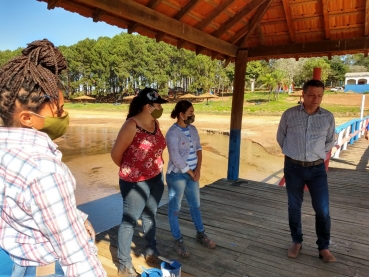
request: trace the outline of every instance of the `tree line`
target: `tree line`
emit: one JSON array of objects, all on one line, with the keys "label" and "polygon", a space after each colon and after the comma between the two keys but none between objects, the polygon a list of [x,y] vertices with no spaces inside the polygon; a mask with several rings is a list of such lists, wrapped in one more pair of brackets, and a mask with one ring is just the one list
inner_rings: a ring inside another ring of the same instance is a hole
[{"label": "tree line", "polygon": [[[62,78],[69,95],[73,97],[77,95],[88,95],[101,96],[112,95],[116,98],[124,94],[132,94],[138,89],[147,86],[155,87],[163,94],[168,93],[168,88],[179,87],[184,91],[195,92],[200,88],[204,91],[214,90],[219,91],[232,90],[234,75],[234,64],[231,63],[225,67],[225,61],[213,60],[209,56],[197,55],[193,52],[177,48],[162,42],[157,43],[155,40],[135,34],[122,33],[111,38],[107,37],[100,37],[96,40],[87,38],[71,46],[59,46],[68,61],[68,71],[63,73]],[[341,86],[344,81],[344,75],[348,72],[364,72],[369,71],[369,58],[360,53],[355,55],[333,56],[330,60],[326,57],[316,58],[287,59],[252,61],[248,62],[246,76],[246,89],[250,89],[253,82],[256,89],[274,91],[281,87],[288,87],[292,84],[299,87],[306,80],[311,79],[314,66],[322,68],[322,80],[329,86]],[[20,54],[22,48],[12,51],[0,51],[0,67],[13,57]]]}]

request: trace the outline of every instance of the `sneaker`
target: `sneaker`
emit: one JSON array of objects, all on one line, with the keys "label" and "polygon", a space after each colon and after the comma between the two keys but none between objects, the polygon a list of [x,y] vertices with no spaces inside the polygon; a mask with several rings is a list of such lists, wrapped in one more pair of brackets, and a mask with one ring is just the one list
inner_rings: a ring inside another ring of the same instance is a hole
[{"label": "sneaker", "polygon": [[186,248],[183,240],[181,236],[181,238],[177,240],[175,240],[173,247],[177,254],[184,258],[188,258],[190,255]]},{"label": "sneaker", "polygon": [[160,252],[157,250],[156,246],[146,246],[144,252],[144,257],[147,262],[158,263],[162,262],[161,261],[158,257],[160,256]]},{"label": "sneaker", "polygon": [[216,243],[208,238],[208,237],[205,232],[205,231],[201,232],[197,232],[196,239],[196,241],[200,243],[207,248],[212,249],[216,247]]},{"label": "sneaker", "polygon": [[132,267],[128,267],[122,266],[124,267],[119,268],[118,272],[118,276],[121,277],[137,277],[138,275],[136,271],[132,265]]}]

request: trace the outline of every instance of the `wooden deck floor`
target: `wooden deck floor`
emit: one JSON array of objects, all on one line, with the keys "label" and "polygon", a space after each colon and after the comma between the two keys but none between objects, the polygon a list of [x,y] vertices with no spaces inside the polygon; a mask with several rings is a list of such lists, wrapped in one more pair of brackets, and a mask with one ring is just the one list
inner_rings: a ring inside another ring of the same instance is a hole
[{"label": "wooden deck floor", "polygon": [[[329,170],[330,206],[332,223],[331,242],[330,248],[338,260],[335,264],[324,264],[318,257],[316,242],[314,213],[311,207],[310,196],[306,192],[303,207],[303,220],[304,242],[300,257],[294,260],[287,258],[286,254],[290,239],[287,217],[287,202],[285,188],[251,181],[232,183],[225,180],[220,180],[201,189],[201,208],[204,222],[208,235],[218,243],[216,250],[209,250],[196,243],[194,239],[195,233],[187,205],[184,200],[180,218],[180,225],[184,239],[192,256],[187,259],[181,259],[174,254],[171,248],[173,242],[167,220],[167,205],[161,207],[158,213],[158,228],[157,233],[158,247],[164,257],[179,260],[183,264],[182,277],[191,276],[203,277],[210,276],[256,276],[267,277],[282,276],[299,277],[312,276],[316,277],[351,276],[360,277],[369,276],[369,185],[368,162],[369,154],[368,141],[361,139],[340,155],[341,159],[331,161]],[[99,257],[110,276],[116,276],[117,226],[98,235]],[[140,255],[144,242],[138,229],[133,239],[134,245],[132,255],[135,267],[140,271],[140,265],[148,268],[156,265],[147,265]]]}]

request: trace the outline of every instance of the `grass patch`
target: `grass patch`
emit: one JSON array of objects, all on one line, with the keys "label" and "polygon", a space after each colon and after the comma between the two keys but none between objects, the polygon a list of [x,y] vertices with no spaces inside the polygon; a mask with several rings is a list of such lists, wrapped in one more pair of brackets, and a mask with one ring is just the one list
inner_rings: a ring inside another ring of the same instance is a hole
[{"label": "grass patch", "polygon": [[[268,92],[257,92],[251,93],[249,92],[244,94],[244,100],[243,113],[251,115],[280,115],[287,109],[296,105],[300,98],[296,97],[292,98],[287,94],[279,94],[279,100],[273,100],[274,95],[271,95],[271,101],[268,101]],[[196,113],[203,114],[219,114],[230,115],[232,104],[232,97],[220,97],[215,100],[209,99],[208,101],[198,102],[193,103]],[[119,105],[115,105],[110,103],[65,103],[65,109],[76,110],[116,112],[123,112],[127,113],[128,111],[129,104],[124,103]],[[355,117],[360,115],[360,107],[351,106],[339,104],[325,104],[323,98],[322,107],[329,110],[336,116],[351,116]],[[163,105],[165,112],[170,112],[174,109],[175,103],[169,103]],[[330,92],[326,91],[325,94],[337,94]]]}]

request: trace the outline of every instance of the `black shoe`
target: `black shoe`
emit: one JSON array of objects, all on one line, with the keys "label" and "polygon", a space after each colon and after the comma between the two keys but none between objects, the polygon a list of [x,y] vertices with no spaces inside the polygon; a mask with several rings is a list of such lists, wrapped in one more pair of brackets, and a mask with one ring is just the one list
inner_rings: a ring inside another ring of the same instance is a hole
[{"label": "black shoe", "polygon": [[188,258],[190,255],[190,254],[186,248],[183,240],[181,236],[181,238],[177,240],[175,240],[173,247],[177,254],[184,258]]},{"label": "black shoe", "polygon": [[160,256],[160,252],[157,250],[156,246],[150,245],[149,245],[145,247],[144,253],[144,257],[147,262],[158,263],[158,265],[161,261],[158,257]]},{"label": "black shoe", "polygon": [[136,271],[132,265],[132,267],[128,267],[122,266],[124,267],[120,267],[118,271],[118,276],[121,277],[137,277],[138,275]]},{"label": "black shoe", "polygon": [[200,243],[207,248],[212,249],[214,249],[216,247],[216,243],[208,238],[208,237],[204,230],[203,232],[197,232],[196,239],[196,241]]}]

